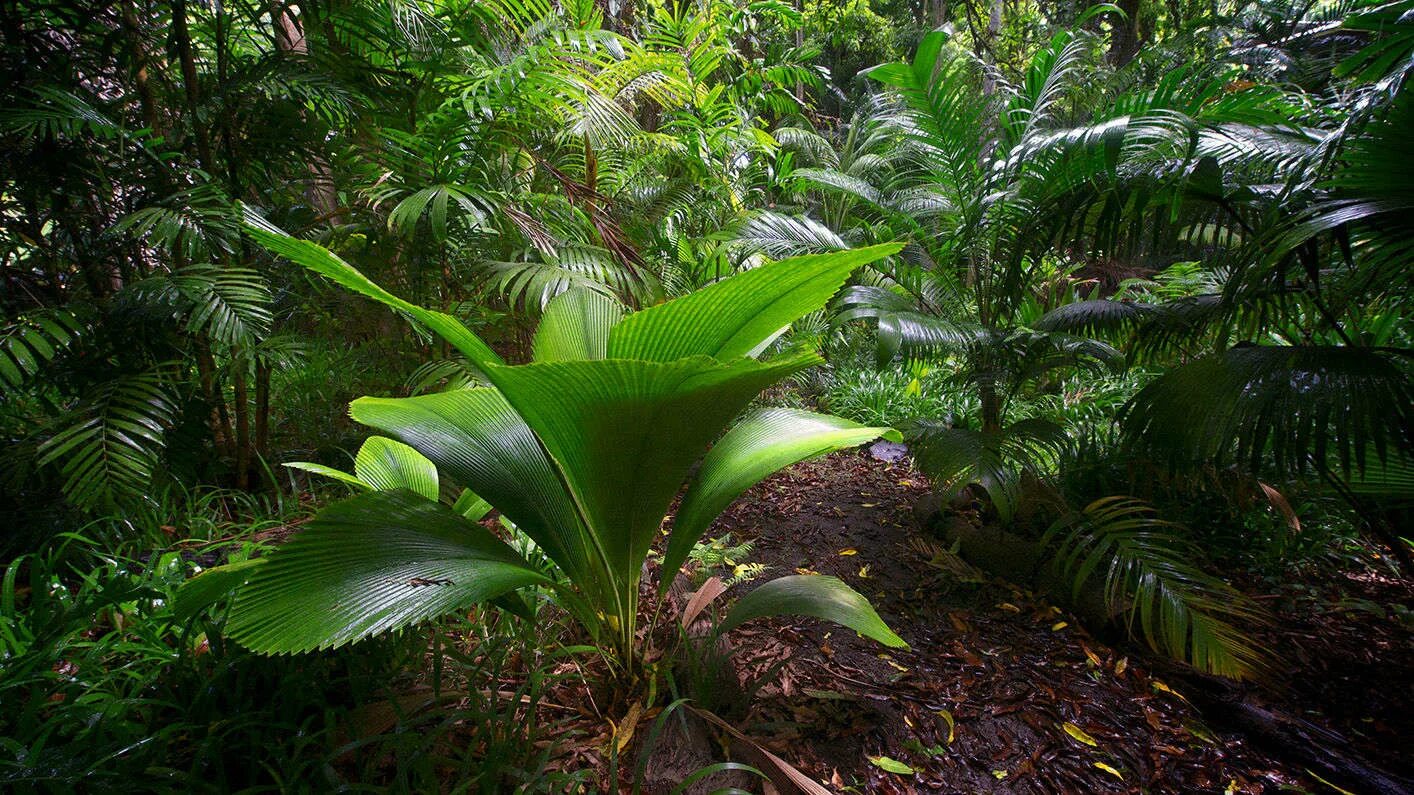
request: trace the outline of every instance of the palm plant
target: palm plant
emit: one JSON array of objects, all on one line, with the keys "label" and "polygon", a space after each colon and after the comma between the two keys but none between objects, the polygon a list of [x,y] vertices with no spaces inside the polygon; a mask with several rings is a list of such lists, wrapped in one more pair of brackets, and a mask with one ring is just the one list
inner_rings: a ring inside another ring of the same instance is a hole
[{"label": "palm plant", "polygon": [[[1414,41],[1403,3],[1352,14],[1341,31],[1328,25],[1300,25],[1343,42],[1333,77],[1355,76],[1344,88],[1345,112],[1317,120],[1322,126],[1305,132],[1303,146],[1269,148],[1270,157],[1254,157],[1232,137],[1211,151],[1225,172],[1242,163],[1246,168],[1213,183],[1208,191],[1231,209],[1227,223],[1235,228],[1210,275],[1219,276],[1211,293],[1153,305],[1114,300],[1088,301],[1047,317],[1053,329],[1126,329],[1138,352],[1161,361],[1177,352],[1183,360],[1137,394],[1123,412],[1123,427],[1130,452],[1153,457],[1176,471],[1233,466],[1250,476],[1284,481],[1312,472],[1354,508],[1364,524],[1410,568],[1414,560],[1390,519],[1370,502],[1411,499],[1405,480],[1387,475],[1407,470],[1414,454],[1409,335],[1396,319],[1407,315],[1408,255],[1413,248],[1405,141],[1414,127],[1414,103],[1407,87]],[[1272,187],[1260,190],[1241,184],[1259,173]],[[1368,36],[1364,49],[1349,45]],[[1251,170],[1266,159],[1267,169]]]},{"label": "palm plant", "polygon": [[[915,459],[944,493],[980,488],[1001,524],[1011,524],[1025,498],[1059,506],[1060,530],[1040,539],[1053,554],[1085,563],[1059,567],[1078,586],[1104,571],[1113,610],[1139,610],[1141,634],[1156,649],[1213,672],[1244,675],[1259,669],[1258,655],[1227,619],[1250,619],[1248,604],[1210,596],[1224,589],[1182,553],[1172,530],[1162,522],[1133,519],[1129,510],[1069,509],[1047,481],[1072,443],[1070,428],[1013,409],[1019,398],[1064,371],[1119,369],[1126,356],[1096,337],[1147,316],[1189,318],[1196,302],[1177,301],[1173,308],[1098,300],[1098,290],[1083,291],[1069,259],[1187,253],[1217,227],[1239,240],[1254,211],[1236,207],[1251,196],[1225,187],[1224,179],[1279,178],[1312,149],[1310,137],[1261,126],[1280,119],[1281,96],[1258,87],[1235,96],[1226,89],[1229,73],[1178,70],[1152,85],[1111,92],[1097,76],[1098,40],[1084,31],[1059,33],[1036,55],[1017,87],[994,83],[973,60],[951,48],[944,31],[925,36],[911,62],[878,66],[869,76],[893,89],[899,103],[886,117],[883,153],[865,180],[838,169],[797,171],[809,185],[848,201],[821,204],[822,218],[852,235],[873,236],[881,225],[912,240],[902,257],[872,266],[883,278],[848,288],[835,304],[839,321],[867,320],[876,327],[880,363],[907,357],[943,358],[978,395],[981,427],[967,428],[955,418],[920,418],[909,429]],[[1132,519],[1143,526],[1142,537],[1125,535]]]},{"label": "palm plant", "polygon": [[[667,537],[659,593],[663,593],[714,517],[744,490],[784,465],[896,432],[808,412],[766,409],[731,423],[762,388],[820,361],[813,352],[794,353],[761,362],[755,358],[786,325],[823,305],[855,268],[897,250],[889,246],[775,263],[740,274],[682,298],[631,314],[606,296],[584,291],[569,292],[550,302],[535,336],[532,363],[509,366],[451,317],[414,306],[382,290],[330,252],[255,221],[250,234],[272,251],[404,312],[454,345],[494,385],[406,398],[361,398],[351,406],[354,418],[400,440],[501,512],[556,565],[556,577],[546,575],[481,526],[451,508],[405,489],[372,491],[324,509],[306,530],[259,565],[235,595],[229,628],[232,637],[260,651],[291,652],[333,647],[525,588],[545,588],[604,646],[623,674],[635,674],[641,661],[640,586],[648,554],[685,479],[690,481]],[[750,617],[790,612],[832,619],[889,645],[903,645],[861,596],[833,577],[797,576],[772,581],[743,598],[723,620],[724,629]]]}]

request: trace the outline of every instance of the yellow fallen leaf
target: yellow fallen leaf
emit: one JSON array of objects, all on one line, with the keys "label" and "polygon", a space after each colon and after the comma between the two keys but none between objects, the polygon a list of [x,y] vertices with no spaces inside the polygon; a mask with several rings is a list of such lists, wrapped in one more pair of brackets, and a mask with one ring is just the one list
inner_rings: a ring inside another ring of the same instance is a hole
[{"label": "yellow fallen leaf", "polygon": [[1151,681],[1151,687],[1156,691],[1172,695],[1186,702],[1188,702],[1186,698],[1172,689],[1160,680],[1155,679]]},{"label": "yellow fallen leaf", "polygon": [[1103,762],[1095,762],[1093,766],[1110,774],[1121,780],[1125,780],[1123,774],[1115,768]]},{"label": "yellow fallen leaf", "polygon": [[1116,662],[1114,670],[1116,675],[1122,675],[1127,668],[1128,662],[1127,657],[1123,657]]},{"label": "yellow fallen leaf", "polygon": [[616,726],[611,720],[610,724],[614,731],[614,743],[619,753],[623,752],[632,739],[642,711],[642,703],[636,701],[630,707],[622,721]]},{"label": "yellow fallen leaf", "polygon": [[877,507],[879,503],[864,503],[863,502],[862,507],[869,508]]},{"label": "yellow fallen leaf", "polygon": [[839,551],[838,554],[841,556],[852,556],[857,554],[857,550],[854,548],[846,548]]},{"label": "yellow fallen leaf", "polygon": [[808,568],[799,567],[795,568],[795,573],[802,575],[818,575],[819,572]]},{"label": "yellow fallen leaf", "polygon": [[1068,622],[1062,621],[1054,624],[1051,628],[1052,631],[1060,631],[1068,626]]},{"label": "yellow fallen leaf", "polygon": [[870,565],[866,564],[859,569],[857,576],[861,578],[870,578],[869,569],[870,571]]},{"label": "yellow fallen leaf", "polygon": [[1102,666],[1103,662],[1102,658],[1089,648],[1089,647],[1082,643],[1081,647],[1090,664],[1096,667]]},{"label": "yellow fallen leaf", "polygon": [[945,709],[940,709],[935,712],[944,720],[948,727],[947,745],[951,745],[955,738],[955,721],[954,717],[950,711]]},{"label": "yellow fallen leaf", "polygon": [[1099,745],[1097,741],[1082,729],[1078,726],[1070,722],[1066,722],[1062,724],[1063,730],[1074,739],[1086,745],[1093,747],[1098,747]]},{"label": "yellow fallen leaf", "polygon": [[1003,780],[1009,776],[1009,772],[1005,770],[992,770],[991,772],[994,777],[998,780]]},{"label": "yellow fallen leaf", "polygon": [[999,608],[1006,611],[1014,613],[1019,613],[1021,612],[1020,608],[1015,605],[1008,602],[1003,602],[998,605]]}]

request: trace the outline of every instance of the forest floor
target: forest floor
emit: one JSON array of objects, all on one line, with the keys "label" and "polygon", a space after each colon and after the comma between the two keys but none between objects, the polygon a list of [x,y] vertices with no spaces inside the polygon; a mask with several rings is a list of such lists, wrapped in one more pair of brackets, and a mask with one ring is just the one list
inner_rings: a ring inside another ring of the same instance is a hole
[{"label": "forest floor", "polygon": [[[765,577],[808,571],[838,576],[865,594],[912,649],[890,650],[836,627],[807,619],[757,624],[735,632],[736,658],[747,672],[760,673],[787,659],[774,681],[760,689],[741,728],[819,780],[868,792],[1258,792],[1324,789],[1309,772],[1202,718],[1181,692],[1150,669],[1139,647],[1113,647],[1087,633],[1072,617],[1035,595],[977,571],[919,535],[911,508],[929,487],[918,473],[856,451],[794,467],[763,482],[738,501],[710,531],[756,542],[751,560],[771,566]],[[1394,770],[1408,763],[1399,756],[1414,728],[1414,639],[1406,626],[1368,611],[1312,612],[1310,599],[1264,596],[1279,619],[1264,638],[1281,662],[1284,691],[1264,693],[1267,702],[1350,737],[1361,753]],[[1365,576],[1330,584],[1327,602],[1364,598],[1384,604],[1411,604],[1410,583]],[[905,764],[913,773],[889,772],[890,760]]]}]

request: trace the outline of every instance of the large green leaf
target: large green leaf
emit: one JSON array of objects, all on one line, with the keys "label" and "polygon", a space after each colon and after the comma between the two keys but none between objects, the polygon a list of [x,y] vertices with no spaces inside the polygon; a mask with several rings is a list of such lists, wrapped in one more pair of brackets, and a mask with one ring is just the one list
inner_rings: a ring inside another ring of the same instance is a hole
[{"label": "large green leaf", "polygon": [[889,628],[865,598],[838,578],[818,575],[793,575],[770,581],[758,587],[737,601],[724,617],[716,631],[725,633],[751,619],[763,617],[786,615],[801,615],[814,617],[838,623],[890,647],[907,647],[907,643]]},{"label": "large green leaf", "polygon": [[853,250],[796,257],[747,271],[672,301],[637,312],[620,322],[610,334],[609,358],[665,362],[697,354],[723,359],[747,356],[783,327],[824,306],[856,268],[900,251],[901,244],[884,244]]},{"label": "large green leaf", "polygon": [[287,468],[303,471],[337,480],[362,491],[374,490],[371,485],[353,474],[325,465],[314,462],[297,461],[284,463]]},{"label": "large green leaf", "polygon": [[577,287],[561,294],[550,301],[543,314],[533,339],[532,354],[535,361],[546,362],[555,361],[594,360],[606,358],[610,331],[624,316],[623,306],[612,297]]},{"label": "large green leaf", "polygon": [[362,491],[407,489],[434,501],[439,499],[439,479],[435,464],[408,445],[389,439],[375,436],[367,439],[361,447],[355,459],[355,472],[351,474],[335,468],[312,462],[288,462],[284,466],[339,480]]},{"label": "large green leaf", "polygon": [[268,562],[269,558],[260,557],[214,567],[185,582],[177,593],[173,606],[173,616],[179,622],[184,622],[194,617],[206,608],[226,597],[233,591],[248,580],[256,568]]},{"label": "large green leaf", "polygon": [[707,454],[677,513],[664,561],[661,588],[665,590],[692,548],[718,514],[746,490],[767,476],[791,464],[870,441],[881,435],[900,442],[901,435],[891,428],[867,427],[841,418],[805,411],[782,408],[769,408],[755,412],[734,426]]},{"label": "large green leaf", "polygon": [[248,206],[245,210],[245,227],[251,238],[270,251],[332,280],[348,289],[408,314],[455,347],[476,367],[501,362],[501,358],[454,316],[422,308],[394,295],[376,284],[332,252],[318,244],[289,236],[252,211]]},{"label": "large green leaf", "polygon": [[495,389],[478,388],[407,398],[361,398],[351,403],[350,414],[357,421],[399,438],[435,463],[446,474],[485,499],[524,532],[581,587],[594,594],[598,568],[592,566],[586,531],[549,458],[528,426]]},{"label": "large green leaf", "polygon": [[439,479],[435,464],[410,446],[393,440],[375,436],[367,439],[358,452],[355,462],[355,472],[358,478],[376,490],[408,489],[432,501],[437,501],[439,497]]},{"label": "large green leaf", "polygon": [[296,537],[270,555],[235,597],[228,629],[231,637],[249,648],[268,653],[299,652],[337,647],[383,631],[402,627],[548,580],[493,534],[444,506],[407,491],[371,492],[331,505],[314,518]]},{"label": "large green leaf", "polygon": [[[489,375],[543,443],[556,464],[622,589],[638,580],[641,564],[668,508],[691,467],[718,433],[765,386],[820,361],[810,352],[761,363],[743,358],[726,364],[701,356],[666,363],[616,360],[544,363],[513,367],[488,367]],[[475,489],[491,499],[485,489]]]}]

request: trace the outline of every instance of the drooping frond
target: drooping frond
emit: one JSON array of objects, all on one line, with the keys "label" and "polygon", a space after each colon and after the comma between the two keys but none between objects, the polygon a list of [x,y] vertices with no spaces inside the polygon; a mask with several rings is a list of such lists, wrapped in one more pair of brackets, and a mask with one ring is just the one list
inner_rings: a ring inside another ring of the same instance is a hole
[{"label": "drooping frond", "polygon": [[1237,590],[1197,567],[1198,551],[1184,538],[1182,529],[1157,517],[1148,505],[1127,497],[1106,497],[1061,518],[1046,533],[1042,541],[1053,549],[1055,567],[1071,581],[1074,595],[1091,583],[1101,583],[1108,610],[1125,616],[1127,630],[1157,652],[1182,661],[1202,671],[1240,679],[1261,675],[1266,667],[1267,652],[1235,625],[1267,622],[1265,612]]},{"label": "drooping frond", "polygon": [[48,362],[58,356],[83,334],[84,324],[72,312],[61,310],[41,310],[19,317],[0,329],[0,395],[19,388],[40,372]]},{"label": "drooping frond", "polygon": [[1237,463],[1258,471],[1274,468],[1285,473],[1336,468],[1348,475],[1397,454],[1407,456],[1414,450],[1414,382],[1410,379],[1408,357],[1374,350],[1328,346],[1242,346],[1173,368],[1137,394],[1126,407],[1122,418],[1128,442],[1151,451],[1178,466],[1202,462]]},{"label": "drooping frond", "polygon": [[164,445],[165,434],[177,415],[177,404],[158,374],[148,373],[113,380],[98,387],[93,397],[78,408],[67,426],[41,446],[40,466],[57,464],[64,477],[64,493],[75,504],[87,507],[101,507],[136,498],[148,492]]},{"label": "drooping frond", "polygon": [[1057,459],[1069,441],[1064,429],[1048,420],[1032,418],[1019,421],[999,430],[991,431],[949,427],[946,423],[930,420],[919,420],[906,429],[906,435],[918,465],[944,493],[954,493],[975,483],[985,490],[1003,523],[1010,521],[1020,502],[1022,478],[1025,472],[1040,472]]}]

